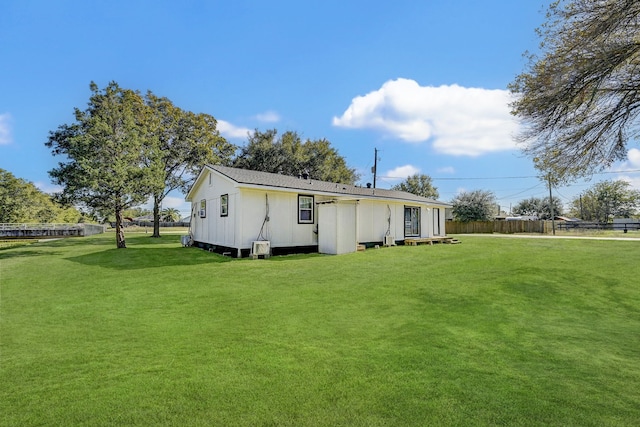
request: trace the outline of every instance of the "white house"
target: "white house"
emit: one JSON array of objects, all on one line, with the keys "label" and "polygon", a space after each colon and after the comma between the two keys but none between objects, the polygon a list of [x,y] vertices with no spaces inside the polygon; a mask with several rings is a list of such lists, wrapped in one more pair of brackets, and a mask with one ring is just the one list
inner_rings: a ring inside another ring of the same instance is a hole
[{"label": "white house", "polygon": [[423,238],[445,236],[445,210],[450,204],[421,197],[405,192],[361,187],[269,173],[219,166],[206,165],[185,198],[191,203],[191,239],[196,246],[237,257],[263,253],[284,254],[288,253],[315,252],[330,254],[356,252],[358,244],[369,246],[378,245],[402,244],[406,238]]}]

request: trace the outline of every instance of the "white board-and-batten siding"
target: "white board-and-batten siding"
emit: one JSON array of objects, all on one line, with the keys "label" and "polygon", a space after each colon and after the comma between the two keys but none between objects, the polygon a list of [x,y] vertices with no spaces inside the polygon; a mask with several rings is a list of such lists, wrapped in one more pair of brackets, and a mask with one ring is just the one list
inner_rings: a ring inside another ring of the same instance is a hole
[{"label": "white board-and-batten siding", "polygon": [[298,195],[306,195],[306,193],[294,191],[279,191],[259,189],[245,189],[242,193],[242,205],[239,212],[243,226],[242,238],[239,242],[241,249],[250,248],[253,241],[257,240],[264,222],[268,203],[269,211],[269,220],[265,225],[262,236],[271,242],[272,247],[303,246],[317,245],[317,236],[314,232],[317,215],[317,209],[314,204],[314,224],[298,224]]},{"label": "white board-and-batten siding", "polygon": [[[354,251],[357,243],[381,243],[388,234],[397,242],[405,239],[405,207],[416,207],[420,209],[420,235],[411,237],[431,237],[444,235],[445,203],[426,200],[414,200],[415,196],[407,195],[408,199],[398,198],[397,191],[392,198],[382,197],[372,190],[373,195],[333,194],[333,184],[315,182],[317,187],[324,187],[324,191],[312,190],[310,181],[308,190],[301,188],[297,181],[291,183],[291,187],[242,182],[231,178],[236,175],[245,178],[253,172],[221,167],[205,167],[187,197],[192,203],[192,216],[191,231],[192,239],[199,244],[235,249],[238,253],[251,249],[253,240],[269,240],[272,248],[318,247],[321,253],[324,248],[329,248],[327,253],[345,253]],[[313,223],[299,223],[299,196],[313,196]],[[221,198],[224,194],[228,196],[228,213],[225,217],[221,215]],[[199,214],[200,200],[206,200],[206,216],[202,219]],[[275,174],[257,175],[268,181],[280,179]],[[355,188],[355,193],[369,191]],[[342,189],[336,184],[335,190]],[[269,220],[264,222],[268,214]]]},{"label": "white board-and-batten siding", "polygon": [[[228,198],[229,213],[232,206],[237,206],[240,196],[240,190],[231,182],[224,180],[216,179],[212,175],[211,180],[207,179],[203,179],[192,191],[192,207],[191,230],[194,241],[204,242],[224,246],[234,247],[236,241],[237,227],[236,217],[230,214],[226,216],[221,216],[221,196],[227,194]],[[200,217],[200,204],[203,199],[206,204],[206,213],[205,217]]]}]

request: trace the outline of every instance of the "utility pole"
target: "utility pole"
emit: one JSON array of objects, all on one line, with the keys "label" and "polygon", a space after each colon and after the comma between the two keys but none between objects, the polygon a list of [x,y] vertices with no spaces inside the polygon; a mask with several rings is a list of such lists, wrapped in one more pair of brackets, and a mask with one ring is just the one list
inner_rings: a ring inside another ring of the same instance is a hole
[{"label": "utility pole", "polygon": [[582,195],[581,193],[579,197],[580,209],[580,219],[584,219],[583,207],[582,200]]},{"label": "utility pole", "polygon": [[374,166],[372,167],[373,177],[373,186],[374,190],[376,187],[376,183],[377,167],[377,158],[378,160],[377,151],[378,151],[377,148],[374,148]]}]

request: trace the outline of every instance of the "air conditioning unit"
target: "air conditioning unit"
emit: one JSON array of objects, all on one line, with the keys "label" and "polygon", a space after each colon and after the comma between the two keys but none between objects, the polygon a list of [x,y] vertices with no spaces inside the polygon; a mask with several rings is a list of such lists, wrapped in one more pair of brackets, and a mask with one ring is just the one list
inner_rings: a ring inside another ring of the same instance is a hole
[{"label": "air conditioning unit", "polygon": [[384,246],[395,246],[395,240],[394,236],[384,236]]},{"label": "air conditioning unit", "polygon": [[259,256],[263,256],[267,259],[270,255],[270,241],[252,241],[252,247],[251,254],[254,259]]}]

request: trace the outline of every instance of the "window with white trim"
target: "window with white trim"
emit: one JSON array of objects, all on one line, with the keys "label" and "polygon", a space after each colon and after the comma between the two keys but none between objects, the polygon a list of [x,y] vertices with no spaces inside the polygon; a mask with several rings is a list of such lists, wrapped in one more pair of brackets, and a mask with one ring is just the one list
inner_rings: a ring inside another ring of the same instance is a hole
[{"label": "window with white trim", "polygon": [[314,197],[306,195],[298,195],[298,224],[312,224],[314,221]]}]

